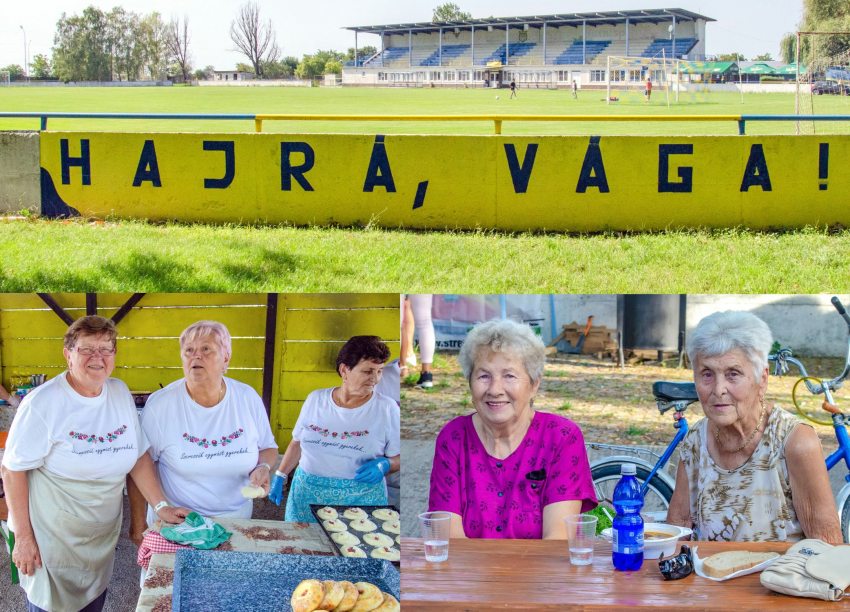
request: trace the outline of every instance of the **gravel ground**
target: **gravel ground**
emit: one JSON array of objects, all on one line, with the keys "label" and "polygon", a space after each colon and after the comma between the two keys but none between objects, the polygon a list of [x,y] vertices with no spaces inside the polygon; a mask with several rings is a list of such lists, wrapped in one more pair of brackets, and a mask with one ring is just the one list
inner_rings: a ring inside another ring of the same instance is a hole
[{"label": "gravel ground", "polygon": [[[651,393],[651,384],[657,380],[693,381],[692,370],[668,364],[647,363],[627,364],[623,369],[611,360],[596,359],[585,355],[558,355],[548,357],[543,379],[535,404],[537,409],[563,415],[580,425],[587,442],[599,442],[641,445],[667,445],[673,436],[672,415],[659,413]],[[402,439],[419,440],[433,440],[443,425],[452,418],[472,411],[469,389],[453,353],[438,353],[434,365],[434,388],[426,390],[415,388],[416,375],[412,375],[402,383]],[[791,391],[796,377],[771,377],[768,383],[767,400],[793,410]],[[806,364],[815,376],[838,373],[844,362],[836,359],[806,359]],[[815,426],[827,451],[836,446],[832,427]],[[693,424],[704,415],[698,403],[690,406],[686,414]],[[836,398],[841,405],[842,390]]]}]

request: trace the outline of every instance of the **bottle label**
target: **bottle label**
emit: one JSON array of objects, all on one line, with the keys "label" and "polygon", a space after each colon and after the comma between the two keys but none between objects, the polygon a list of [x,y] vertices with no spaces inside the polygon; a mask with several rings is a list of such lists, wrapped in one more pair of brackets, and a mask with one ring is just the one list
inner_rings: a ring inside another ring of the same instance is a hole
[{"label": "bottle label", "polygon": [[635,554],[642,553],[644,549],[644,534],[642,529],[637,530],[629,529],[614,529],[612,547],[613,551],[617,553],[628,554]]}]

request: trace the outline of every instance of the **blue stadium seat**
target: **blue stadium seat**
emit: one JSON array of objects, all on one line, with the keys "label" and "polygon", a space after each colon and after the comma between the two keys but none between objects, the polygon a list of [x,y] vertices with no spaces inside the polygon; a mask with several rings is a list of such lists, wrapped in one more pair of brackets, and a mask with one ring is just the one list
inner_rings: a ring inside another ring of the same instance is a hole
[{"label": "blue stadium seat", "polygon": [[[587,40],[584,45],[581,39],[577,39],[566,49],[554,59],[553,64],[580,64],[589,63],[602,52],[611,44],[611,40]],[[583,48],[587,50],[583,54]]]},{"label": "blue stadium seat", "polygon": [[[471,46],[470,44],[456,44],[452,45],[442,45],[442,60],[444,64],[463,55]],[[440,50],[438,49],[429,56],[420,62],[421,66],[440,66]]]},{"label": "blue stadium seat", "polygon": [[[536,43],[530,42],[516,42],[509,45],[504,44],[500,45],[497,49],[488,56],[482,59],[477,59],[476,64],[481,65],[485,65],[489,62],[494,61],[499,61],[503,64],[508,65],[508,58],[516,58],[526,55],[536,46]],[[509,57],[506,57],[506,50],[509,49]]]},{"label": "blue stadium seat", "polygon": [[697,42],[696,38],[677,38],[675,41],[675,53],[673,47],[673,40],[667,39],[656,39],[641,53],[641,57],[654,58],[660,57],[663,55],[669,58],[674,57],[680,57],[690,52]]},{"label": "blue stadium seat", "polygon": [[368,61],[365,61],[363,65],[369,65],[373,66],[378,65],[382,66],[402,58],[408,53],[408,47],[388,47]]}]

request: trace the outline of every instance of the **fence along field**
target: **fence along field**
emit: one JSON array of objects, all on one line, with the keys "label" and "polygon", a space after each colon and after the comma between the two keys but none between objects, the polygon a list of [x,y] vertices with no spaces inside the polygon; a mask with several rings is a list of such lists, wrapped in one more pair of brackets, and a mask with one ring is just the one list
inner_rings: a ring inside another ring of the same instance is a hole
[{"label": "fence along field", "polygon": [[[194,224],[189,226],[120,221],[110,213],[106,224],[31,222],[5,224],[0,287],[3,291],[88,290],[94,281],[99,288],[184,291],[317,290],[348,291],[386,290],[495,291],[598,291],[601,277],[609,291],[821,291],[847,282],[845,256],[850,235],[839,228],[828,231],[809,217],[807,229],[765,234],[738,229],[667,231],[656,234],[505,234],[482,225],[473,232],[410,232],[409,228],[378,230],[371,219],[364,229],[276,226]],[[732,114],[793,112],[793,94],[746,95],[722,94],[667,110],[665,103],[606,107],[603,92],[580,91],[576,102],[568,91],[520,90],[517,100],[495,100],[491,90],[394,89],[384,90],[342,88],[305,90],[189,88],[174,87],[128,91],[83,89],[44,90],[13,88],[2,90],[4,108],[14,111],[138,112],[403,113],[439,114],[503,112],[507,113]],[[562,134],[583,136],[644,135],[736,135],[735,123],[504,123],[503,137]],[[262,131],[280,135],[328,133],[364,134],[373,146],[376,124],[384,134],[423,134],[480,135],[494,141],[492,122],[411,123],[267,122]],[[57,119],[49,121],[49,130],[79,130],[134,134],[171,132],[252,133],[252,122],[85,121]],[[785,122],[747,124],[747,135],[792,135],[795,127]],[[820,95],[818,112],[847,113],[847,98]],[[38,120],[0,119],[0,129],[38,129]],[[122,175],[128,189],[137,170],[138,156]],[[642,180],[656,180],[657,168],[632,164],[647,175]],[[827,135],[846,128],[841,124],[818,124]],[[805,169],[805,181],[817,183],[818,168]],[[6,208],[16,214],[25,204],[17,201]],[[833,164],[827,194],[836,188]],[[517,158],[521,166],[527,149],[519,147]],[[630,275],[610,274],[617,269],[631,270]],[[413,199],[405,196],[405,206],[412,209]],[[72,245],[86,244],[84,251]]]}]

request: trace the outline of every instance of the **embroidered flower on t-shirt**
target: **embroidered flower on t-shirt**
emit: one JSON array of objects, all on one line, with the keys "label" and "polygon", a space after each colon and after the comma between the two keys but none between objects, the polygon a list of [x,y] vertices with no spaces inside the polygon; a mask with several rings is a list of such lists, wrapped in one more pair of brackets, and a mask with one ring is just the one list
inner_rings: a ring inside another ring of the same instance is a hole
[{"label": "embroidered flower on t-shirt", "polygon": [[368,430],[348,432],[346,431],[341,433],[334,431],[330,431],[329,429],[313,424],[309,424],[307,428],[317,433],[323,437],[330,437],[333,439],[337,439],[344,440],[353,437],[361,437],[369,434]]},{"label": "embroidered flower on t-shirt", "polygon": [[191,443],[204,448],[209,448],[211,445],[213,448],[220,447],[224,447],[230,444],[243,435],[244,431],[243,427],[227,435],[220,436],[219,438],[211,438],[213,439],[201,438],[185,433],[183,435],[183,439]]},{"label": "embroidered flower on t-shirt", "polygon": [[115,441],[117,438],[125,433],[127,429],[127,425],[123,425],[115,430],[104,435],[92,434],[88,434],[80,432],[70,431],[69,436],[74,439],[96,444],[101,443],[109,443]]}]

